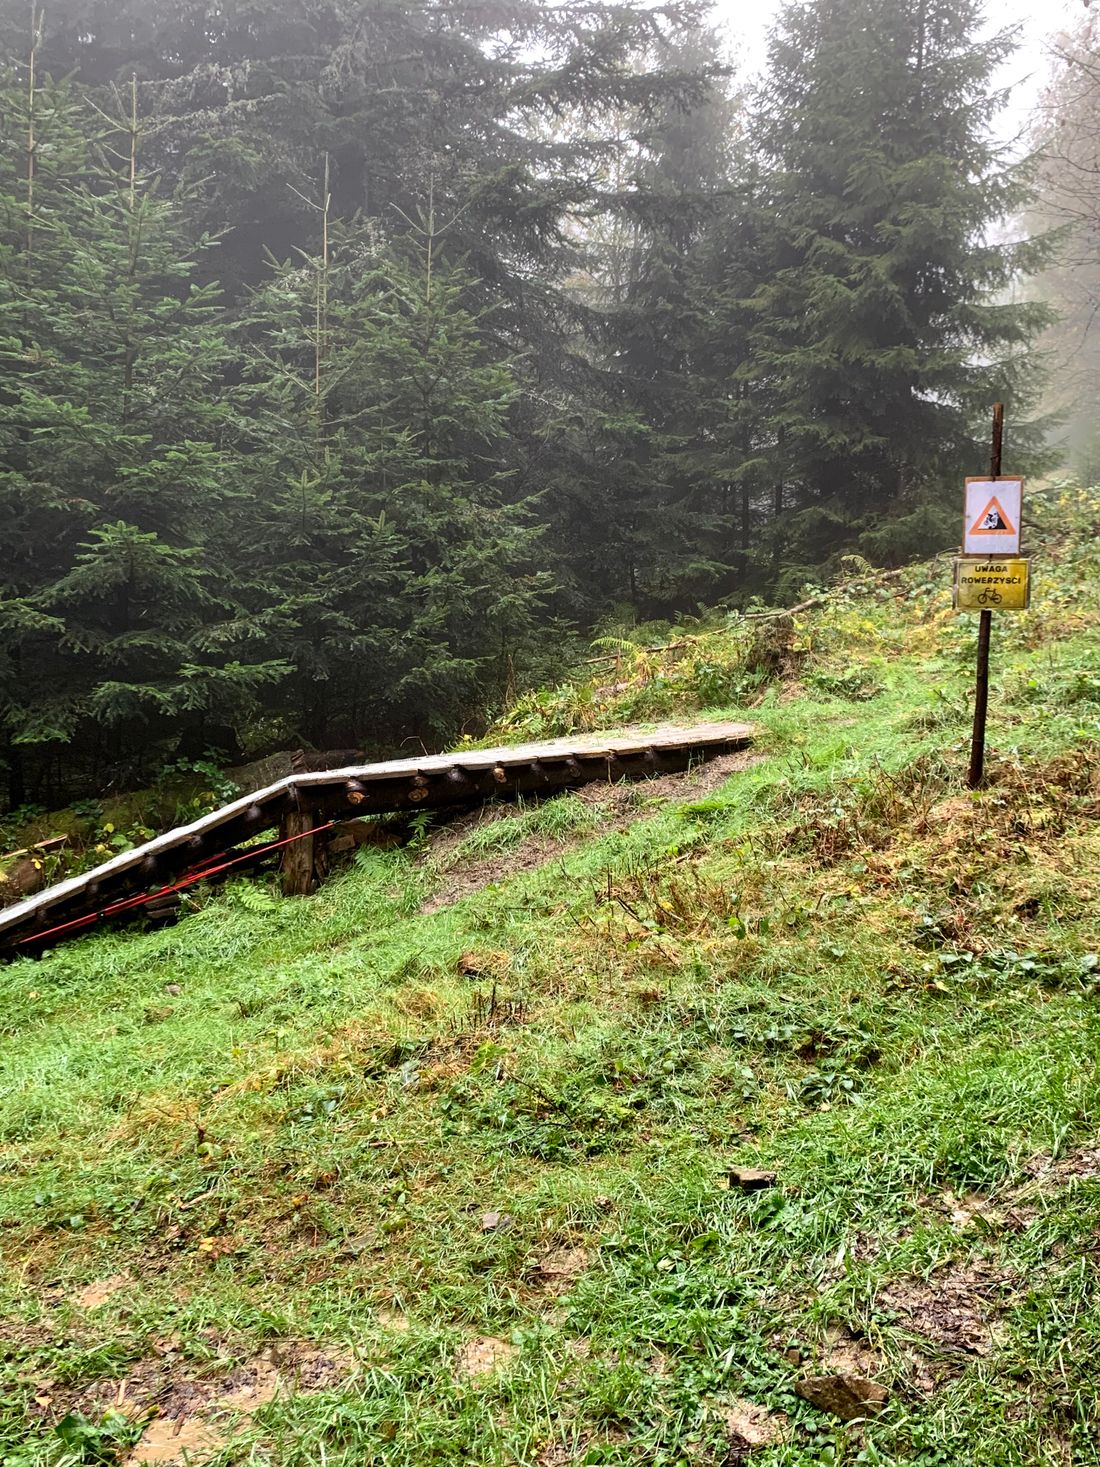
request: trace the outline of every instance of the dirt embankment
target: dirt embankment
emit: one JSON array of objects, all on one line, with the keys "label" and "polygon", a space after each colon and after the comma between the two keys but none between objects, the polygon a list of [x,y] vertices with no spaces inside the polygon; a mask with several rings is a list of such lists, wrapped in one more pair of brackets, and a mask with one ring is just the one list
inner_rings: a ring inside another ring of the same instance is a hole
[{"label": "dirt embankment", "polygon": [[579,844],[597,835],[620,831],[651,815],[656,805],[692,801],[717,789],[731,776],[759,763],[763,756],[746,750],[718,757],[682,773],[659,776],[641,782],[587,785],[570,796],[604,811],[597,826],[570,836],[556,837],[533,831],[509,848],[469,859],[463,857],[463,846],[472,833],[492,824],[518,819],[522,812],[513,807],[496,806],[481,808],[452,822],[433,842],[427,860],[438,874],[439,886],[420,908],[425,914],[440,910],[487,886],[545,866]]}]

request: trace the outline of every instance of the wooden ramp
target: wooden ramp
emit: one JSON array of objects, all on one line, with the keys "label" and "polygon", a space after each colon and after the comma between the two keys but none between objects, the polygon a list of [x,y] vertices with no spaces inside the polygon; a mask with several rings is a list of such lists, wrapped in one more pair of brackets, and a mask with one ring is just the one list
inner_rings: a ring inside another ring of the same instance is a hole
[{"label": "wooden ramp", "polygon": [[[0,957],[36,952],[83,932],[101,920],[118,921],[141,916],[188,885],[254,862],[277,849],[281,850],[284,890],[301,894],[314,889],[324,837],[335,823],[359,816],[472,805],[496,798],[547,794],[599,781],[615,781],[684,770],[693,764],[750,744],[755,730],[747,724],[720,722],[682,727],[671,725],[376,763],[335,770],[296,773],[0,912]],[[278,829],[278,839],[254,847],[257,836]]]}]

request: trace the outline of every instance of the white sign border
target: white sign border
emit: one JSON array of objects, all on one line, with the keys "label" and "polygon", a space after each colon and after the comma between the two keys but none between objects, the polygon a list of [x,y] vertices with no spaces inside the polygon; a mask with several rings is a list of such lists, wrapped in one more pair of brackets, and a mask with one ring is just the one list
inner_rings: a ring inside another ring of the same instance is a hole
[{"label": "white sign border", "polygon": [[[967,476],[965,483],[963,537],[962,552],[964,556],[986,559],[1021,557],[1021,524],[1024,477],[1010,475],[996,476]],[[983,486],[975,499],[984,499],[987,493],[991,497],[997,494],[999,489],[1014,498],[1015,503],[1003,506],[1007,514],[1015,510],[1017,519],[1014,534],[972,533],[972,524],[985,507],[984,503],[977,503],[971,515],[971,500],[972,486]]]}]

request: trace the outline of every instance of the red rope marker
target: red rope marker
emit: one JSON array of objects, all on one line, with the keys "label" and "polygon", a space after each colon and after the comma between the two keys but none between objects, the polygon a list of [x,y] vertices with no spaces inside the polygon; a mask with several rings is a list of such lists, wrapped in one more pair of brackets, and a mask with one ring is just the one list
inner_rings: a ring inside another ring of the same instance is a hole
[{"label": "red rope marker", "polygon": [[97,912],[93,912],[41,932],[37,932],[20,939],[17,945],[39,942],[61,933],[71,932],[85,926],[92,925],[105,918],[136,909],[161,897],[172,895],[204,880],[227,871],[233,867],[329,829],[339,822],[332,820],[321,826],[254,848],[228,861],[221,861],[221,856],[210,858],[213,863],[192,868],[178,881],[153,891],[122,899]]}]

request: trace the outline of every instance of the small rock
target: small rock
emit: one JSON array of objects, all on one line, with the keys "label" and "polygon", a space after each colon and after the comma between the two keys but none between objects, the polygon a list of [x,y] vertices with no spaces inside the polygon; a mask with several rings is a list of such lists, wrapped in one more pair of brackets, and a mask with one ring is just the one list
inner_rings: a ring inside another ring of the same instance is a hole
[{"label": "small rock", "polygon": [[480,1228],[483,1233],[502,1231],[511,1226],[513,1219],[509,1214],[495,1211],[490,1211],[482,1214],[480,1218]]},{"label": "small rock", "polygon": [[173,983],[165,985],[165,991],[168,995],[177,996],[182,993],[182,987],[178,984]]},{"label": "small rock", "polygon": [[606,1212],[610,1211],[613,1205],[613,1199],[609,1196],[601,1194],[593,1198],[592,1204],[595,1209],[601,1212]]},{"label": "small rock", "polygon": [[727,1168],[727,1178],[730,1189],[748,1192],[765,1189],[776,1184],[776,1172],[735,1166]]},{"label": "small rock", "polygon": [[845,1420],[854,1420],[876,1415],[882,1410],[889,1398],[889,1392],[875,1382],[856,1376],[832,1375],[806,1378],[796,1383],[794,1389],[800,1397],[819,1409],[827,1411]]}]

